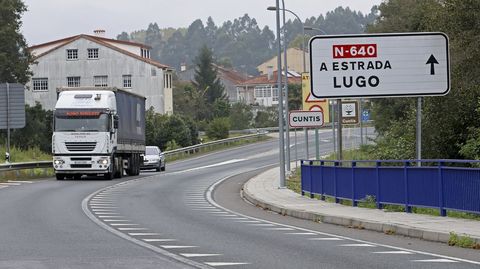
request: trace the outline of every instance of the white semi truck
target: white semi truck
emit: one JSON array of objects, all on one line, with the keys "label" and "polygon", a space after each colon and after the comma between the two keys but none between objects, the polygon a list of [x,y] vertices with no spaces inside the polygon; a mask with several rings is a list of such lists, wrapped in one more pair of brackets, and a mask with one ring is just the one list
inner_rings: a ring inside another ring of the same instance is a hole
[{"label": "white semi truck", "polygon": [[84,87],[80,88],[57,88],[58,99],[54,111],[54,127],[52,141],[53,165],[57,180],[68,178],[80,179],[82,175],[99,176],[109,179],[122,177],[124,171],[128,175],[138,175],[140,171],[140,166],[143,161],[142,156],[145,152],[145,98],[130,92],[115,88],[105,88]]}]

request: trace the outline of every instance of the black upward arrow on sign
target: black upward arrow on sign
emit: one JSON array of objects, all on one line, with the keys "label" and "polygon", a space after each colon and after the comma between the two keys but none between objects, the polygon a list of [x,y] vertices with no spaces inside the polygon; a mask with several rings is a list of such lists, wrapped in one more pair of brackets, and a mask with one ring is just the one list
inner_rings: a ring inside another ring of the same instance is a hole
[{"label": "black upward arrow on sign", "polygon": [[435,75],[435,71],[434,64],[439,64],[437,60],[436,59],[433,54],[432,54],[427,61],[426,64],[430,64],[431,66],[430,73],[431,75]]}]

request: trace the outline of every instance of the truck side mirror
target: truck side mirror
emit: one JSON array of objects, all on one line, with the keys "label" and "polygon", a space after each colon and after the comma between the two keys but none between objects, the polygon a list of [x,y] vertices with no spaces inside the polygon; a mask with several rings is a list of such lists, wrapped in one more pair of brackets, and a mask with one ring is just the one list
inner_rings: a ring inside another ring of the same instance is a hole
[{"label": "truck side mirror", "polygon": [[114,129],[118,129],[119,119],[118,115],[116,115],[115,114],[114,119],[113,125]]}]

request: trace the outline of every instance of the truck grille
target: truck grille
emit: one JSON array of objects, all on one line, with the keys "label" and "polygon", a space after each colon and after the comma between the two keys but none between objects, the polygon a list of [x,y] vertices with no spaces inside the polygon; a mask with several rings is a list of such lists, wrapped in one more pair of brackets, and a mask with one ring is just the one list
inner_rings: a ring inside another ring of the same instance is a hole
[{"label": "truck grille", "polygon": [[95,142],[65,142],[65,145],[68,151],[75,152],[84,152],[93,151],[95,148],[97,143]]}]

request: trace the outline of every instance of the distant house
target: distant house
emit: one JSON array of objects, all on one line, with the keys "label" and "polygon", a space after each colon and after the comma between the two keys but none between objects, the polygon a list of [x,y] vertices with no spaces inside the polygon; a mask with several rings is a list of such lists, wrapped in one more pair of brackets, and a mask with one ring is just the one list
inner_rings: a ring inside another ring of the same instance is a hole
[{"label": "distant house", "polygon": [[[287,58],[288,70],[294,71],[298,73],[304,72],[303,67],[303,54],[304,56],[303,50],[296,48],[289,48],[287,51]],[[272,66],[274,71],[278,70],[277,69],[277,58],[276,56],[257,66],[258,71],[262,74],[267,74],[269,66]],[[306,68],[305,72],[308,72],[309,68],[309,53],[305,51]],[[284,69],[283,52],[281,57],[282,63],[282,69]]]},{"label": "distant house", "polygon": [[[227,96],[230,103],[234,103],[238,101],[237,94],[236,85],[242,83],[248,79],[248,76],[233,69],[226,68],[216,65],[213,66],[217,69],[219,79],[225,87],[225,92]],[[195,69],[193,68],[187,68],[186,65],[182,64],[181,69],[177,74],[180,81],[190,82],[194,81]]]},{"label": "distant house", "polygon": [[105,30],[96,30],[94,35],[81,34],[33,46],[29,48],[35,59],[35,64],[30,65],[34,75],[27,85],[29,89],[25,95],[26,103],[32,105],[38,102],[46,109],[50,110],[54,108],[57,97],[56,89],[60,87],[81,87],[85,86],[102,87],[116,87],[131,91],[146,97],[146,108],[153,107],[156,112],[166,114],[173,112],[172,78],[173,68],[150,59],[150,47],[139,43],[104,38]]},{"label": "distant house", "polygon": [[[277,82],[277,71],[273,71],[273,67],[270,67],[266,74],[255,77],[248,80],[242,83],[236,85],[237,93],[237,99],[241,102],[248,104],[261,106],[265,107],[269,107],[274,106],[279,104],[279,94]],[[293,71],[288,71],[288,84],[301,84],[301,75]]]}]

